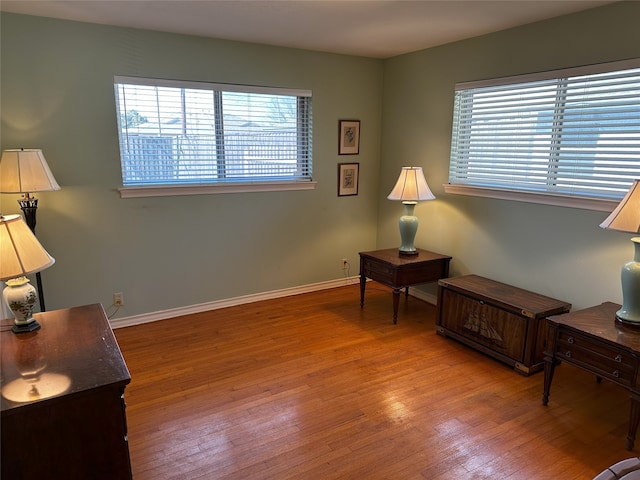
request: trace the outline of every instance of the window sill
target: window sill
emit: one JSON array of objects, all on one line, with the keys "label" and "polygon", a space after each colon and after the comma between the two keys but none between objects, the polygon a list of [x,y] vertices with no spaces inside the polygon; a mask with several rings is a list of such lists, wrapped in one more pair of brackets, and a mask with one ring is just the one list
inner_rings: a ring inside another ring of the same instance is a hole
[{"label": "window sill", "polygon": [[317,182],[311,181],[283,181],[281,182],[255,182],[188,185],[141,186],[139,187],[123,187],[118,189],[122,198],[156,197],[161,196],[177,196],[234,193],[262,192],[281,191],[308,190],[314,190],[316,186]]},{"label": "window sill", "polygon": [[599,199],[542,193],[524,192],[463,185],[444,184],[444,192],[451,194],[464,195],[497,199],[517,201],[540,204],[582,209],[608,212],[612,212],[618,204],[620,200]]}]

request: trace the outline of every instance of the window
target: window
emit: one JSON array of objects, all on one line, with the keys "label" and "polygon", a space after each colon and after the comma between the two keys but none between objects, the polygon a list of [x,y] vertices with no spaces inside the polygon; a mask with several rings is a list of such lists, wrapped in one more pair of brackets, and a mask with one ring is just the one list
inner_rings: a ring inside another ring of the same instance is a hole
[{"label": "window", "polygon": [[312,183],[312,99],[310,91],[248,86],[203,83],[128,77],[115,77],[115,89],[122,175],[124,190],[130,187],[159,187],[163,193],[178,185],[183,192],[193,186],[193,192],[202,193],[202,185],[244,185],[261,184]]},{"label": "window", "polygon": [[543,203],[563,204],[562,198],[618,201],[623,197],[635,178],[640,178],[640,59],[518,77],[456,85],[450,165],[449,188],[444,188],[451,193],[467,193],[506,198],[504,192],[522,192],[529,195],[517,199],[530,199],[535,196],[557,197],[553,199],[537,200]]}]

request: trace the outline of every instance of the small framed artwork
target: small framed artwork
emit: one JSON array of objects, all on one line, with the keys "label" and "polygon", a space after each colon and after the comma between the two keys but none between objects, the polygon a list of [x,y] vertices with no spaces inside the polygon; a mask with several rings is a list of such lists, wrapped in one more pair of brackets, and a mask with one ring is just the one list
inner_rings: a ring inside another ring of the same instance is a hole
[{"label": "small framed artwork", "polygon": [[359,163],[340,163],[338,166],[338,196],[343,196],[358,195],[359,169]]},{"label": "small framed artwork", "polygon": [[359,154],[360,132],[360,120],[339,120],[339,155],[355,155]]}]

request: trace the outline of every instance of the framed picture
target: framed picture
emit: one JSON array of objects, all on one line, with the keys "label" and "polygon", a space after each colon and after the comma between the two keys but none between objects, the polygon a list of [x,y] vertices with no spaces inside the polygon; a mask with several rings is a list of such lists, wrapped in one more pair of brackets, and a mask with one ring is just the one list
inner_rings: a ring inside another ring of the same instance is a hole
[{"label": "framed picture", "polygon": [[338,166],[338,196],[343,196],[358,195],[359,167],[359,163],[340,163]]},{"label": "framed picture", "polygon": [[359,154],[360,132],[360,120],[339,120],[339,155],[355,155]]}]

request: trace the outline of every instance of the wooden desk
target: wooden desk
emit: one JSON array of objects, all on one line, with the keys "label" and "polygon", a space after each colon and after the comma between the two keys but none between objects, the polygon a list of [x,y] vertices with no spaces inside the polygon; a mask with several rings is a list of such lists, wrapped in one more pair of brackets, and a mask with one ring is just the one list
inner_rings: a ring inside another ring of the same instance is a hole
[{"label": "wooden desk", "polygon": [[406,296],[408,296],[408,286],[432,282],[448,276],[450,261],[452,257],[420,249],[417,249],[418,255],[400,255],[398,248],[359,252],[360,258],[360,298],[361,308],[364,304],[366,277],[393,288],[393,323],[397,324],[397,318],[400,292],[404,287]]},{"label": "wooden desk", "polygon": [[125,387],[130,381],[130,376],[102,306],[97,304],[47,312],[34,315],[43,328],[34,332],[15,335],[10,330],[13,320],[0,320],[1,360],[1,478],[25,480],[51,478],[73,480],[99,479],[108,480],[131,479],[131,473],[124,402],[123,398]]},{"label": "wooden desk", "polygon": [[562,315],[548,317],[548,333],[545,351],[545,367],[544,390],[542,401],[543,405],[548,405],[549,394],[555,368],[561,361],[593,373],[599,381],[604,378],[630,391],[631,404],[629,425],[626,443],[627,450],[633,449],[636,434],[640,418],[640,389],[638,382],[640,363],[640,330],[632,329],[615,323],[615,314],[621,305],[607,302],[597,306]]}]

